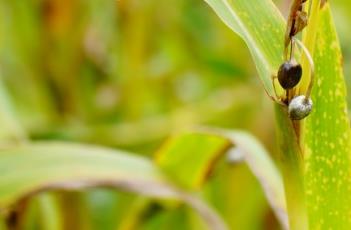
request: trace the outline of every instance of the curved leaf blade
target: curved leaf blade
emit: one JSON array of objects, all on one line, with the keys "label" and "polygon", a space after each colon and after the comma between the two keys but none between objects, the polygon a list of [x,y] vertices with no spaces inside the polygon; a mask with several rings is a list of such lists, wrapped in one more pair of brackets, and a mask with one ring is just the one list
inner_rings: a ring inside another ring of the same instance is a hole
[{"label": "curved leaf blade", "polygon": [[38,144],[25,145],[11,149],[1,150],[0,171],[0,209],[5,209],[26,197],[39,192],[51,189],[61,189],[74,190],[100,186],[121,189],[152,197],[179,200],[188,204],[197,211],[211,229],[215,229],[226,230],[226,226],[217,214],[198,198],[174,187],[166,178],[159,169],[152,164],[148,159],[121,151],[106,149],[97,147],[74,144],[54,143],[36,143]]},{"label": "curved leaf blade", "polygon": [[288,228],[288,218],[286,210],[285,197],[282,178],[279,171],[268,153],[260,143],[252,136],[246,132],[218,129],[206,128],[190,133],[185,133],[177,136],[170,139],[163,148],[161,148],[157,154],[157,162],[163,170],[170,178],[175,179],[179,183],[194,189],[202,185],[206,180],[209,173],[221,156],[228,152],[229,148],[235,146],[243,155],[245,161],[261,185],[270,205],[284,228]]},{"label": "curved leaf blade", "polygon": [[44,187],[50,187],[60,184],[72,185],[101,183],[115,183],[132,191],[160,196],[172,196],[176,195],[167,182],[156,168],[148,161],[142,157],[128,155],[124,152],[114,151],[100,148],[88,147],[72,144],[65,144],[47,143],[45,144],[37,144],[6,150],[1,153],[0,169],[1,173],[0,182],[1,186],[0,191],[0,206],[4,207],[10,205],[19,197]]},{"label": "curved leaf blade", "polygon": [[288,230],[288,215],[287,215],[283,181],[282,177],[278,169],[269,154],[265,149],[260,142],[251,135],[245,132],[241,131],[235,131],[217,130],[218,134],[223,136],[229,138],[236,147],[239,148],[243,155],[245,161],[249,167],[252,172],[258,180],[265,194],[270,205],[274,211],[278,219],[284,228]]},{"label": "curved leaf blade", "polygon": [[205,0],[213,9],[226,25],[244,39],[251,53],[260,77],[266,91],[270,95],[275,95],[272,83],[272,75],[275,74],[279,66],[283,61],[283,50],[285,27],[285,22],[279,11],[271,1],[253,0]]}]

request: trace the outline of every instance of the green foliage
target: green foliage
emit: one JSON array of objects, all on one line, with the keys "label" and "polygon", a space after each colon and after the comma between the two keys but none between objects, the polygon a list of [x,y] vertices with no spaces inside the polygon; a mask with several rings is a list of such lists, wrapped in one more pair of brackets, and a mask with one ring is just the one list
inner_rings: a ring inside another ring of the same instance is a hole
[{"label": "green foliage", "polygon": [[[341,66],[342,58],[329,3],[313,1],[309,25],[301,38],[313,56],[316,68],[316,80],[312,95],[314,110],[305,121],[292,123],[287,116],[285,106],[276,105],[276,133],[279,150],[276,163],[266,149],[274,154],[273,117],[269,101],[253,75],[255,65],[267,95],[274,96],[272,78],[283,59],[284,18],[271,0],[205,0],[230,29],[222,23],[206,4],[196,0],[142,1],[56,0],[0,1],[0,229],[16,228],[25,230],[94,229],[115,230],[152,229],[258,229],[350,229],[350,140],[350,127],[347,111],[345,85]],[[347,0],[334,0],[336,23],[346,58],[350,57]],[[297,58],[303,64],[304,76],[296,91],[303,94],[309,81],[309,66],[305,57],[297,52]],[[227,129],[204,129],[183,132],[199,125],[223,127]],[[127,149],[126,151],[86,144],[73,144],[72,141],[91,143]],[[285,15],[287,1],[275,1]],[[250,130],[254,135],[236,129]],[[161,144],[167,136],[172,136],[165,143]],[[346,73],[350,73],[350,66],[346,65]],[[278,86],[278,95],[284,91]],[[249,62],[250,52],[254,63]]]},{"label": "green foliage", "polygon": [[165,145],[158,151],[156,160],[158,164],[171,178],[179,184],[195,190],[199,188],[209,176],[222,155],[227,152],[226,150],[232,146],[236,147],[235,151],[232,150],[227,157],[227,161],[231,162],[231,158],[238,161],[244,160],[260,183],[271,206],[280,222],[286,228],[288,223],[282,178],[279,171],[267,152],[255,138],[245,132],[214,129],[205,129],[199,132],[185,134],[174,137],[167,141]]},{"label": "green foliage", "polygon": [[[345,96],[345,85],[341,67],[341,54],[332,18],[330,14],[329,4],[315,1],[312,8],[310,25],[305,33],[304,37],[310,50],[315,50],[313,56],[316,68],[316,80],[312,98],[315,104],[313,114],[306,119],[305,123],[293,123],[287,119],[286,109],[282,108],[277,110],[278,124],[278,135],[281,143],[282,167],[285,179],[286,192],[291,228],[296,229],[307,229],[306,202],[307,202],[308,221],[311,229],[325,229],[330,228],[347,229],[351,227],[349,215],[351,209],[349,180],[350,176],[350,125],[347,115]],[[284,51],[276,44],[283,34],[277,27],[282,20],[278,17],[269,19],[267,15],[277,14],[275,8],[270,1],[255,1],[254,3],[245,1],[208,1],[225,23],[242,36],[250,48],[255,50],[252,54],[257,63],[264,56],[268,66],[274,66]],[[262,72],[262,66],[258,65],[258,71],[262,78],[268,81],[267,72]],[[265,49],[252,37],[262,40],[261,44],[266,44]],[[309,76],[305,75],[303,82],[308,82]],[[266,47],[276,47],[275,51]],[[312,33],[317,30],[317,37]],[[266,14],[256,14],[260,11]],[[303,93],[303,84],[300,89]]]},{"label": "green foliage", "polygon": [[[30,149],[33,140],[80,141],[123,148],[146,155],[154,152],[161,142],[175,130],[182,130],[199,123],[244,128],[250,127],[253,120],[262,118],[257,113],[263,106],[253,109],[252,104],[260,104],[258,85],[246,83],[252,71],[247,59],[248,55],[238,39],[219,23],[203,2],[179,0],[170,2],[146,1],[141,4],[136,1],[106,1],[102,3],[96,0],[48,1],[0,1],[0,51],[2,87],[1,108],[1,153],[12,151],[24,142]],[[64,192],[34,195],[24,200],[17,200],[29,191],[27,187],[12,199],[20,205],[2,207],[13,211],[22,211],[15,222],[24,229],[56,229],[60,226],[89,229],[114,229],[122,226],[132,203],[139,198],[137,194],[126,194],[111,188],[104,193],[82,186],[78,189],[83,192],[73,194]],[[260,227],[268,219],[273,219],[258,183],[245,166],[237,165],[225,169],[236,172],[225,176],[227,181],[237,180],[241,187],[236,196],[226,200],[239,200],[236,204],[225,204],[218,208],[222,198],[210,199],[220,213],[229,212],[247,204],[244,218],[225,216],[225,221],[230,223],[230,228],[236,228],[244,222],[249,226]],[[197,229],[204,226],[189,208],[177,205],[169,207],[167,201],[156,200],[142,212],[140,227],[166,226],[170,225],[177,229]],[[90,175],[94,175],[93,162],[88,164],[72,161],[71,167],[88,167],[92,170]],[[41,190],[45,184],[37,184],[35,190]],[[204,186],[213,187],[211,179]],[[28,171],[22,172],[22,176],[32,174]],[[59,171],[60,165],[51,165]],[[154,210],[155,202],[161,207]],[[243,100],[235,100],[239,95]],[[57,155],[53,153],[53,162]],[[31,158],[24,158],[31,163]],[[231,190],[224,190],[229,195]],[[32,169],[29,163],[27,169]]]},{"label": "green foliage", "polygon": [[317,34],[315,42],[314,57],[316,68],[316,81],[312,97],[314,101],[315,109],[311,116],[306,120],[303,146],[305,157],[305,177],[307,201],[310,224],[310,229],[326,229],[330,228],[341,229],[351,229],[351,224],[350,214],[351,206],[350,170],[351,164],[350,158],[351,148],[350,142],[351,138],[350,124],[347,112],[346,95],[344,79],[342,68],[342,61],[341,52],[336,33],[333,19],[331,15],[329,4],[327,2],[320,10],[317,27]]},{"label": "green foliage", "polygon": [[224,225],[214,212],[198,199],[175,188],[165,179],[161,172],[146,159],[139,156],[134,156],[121,152],[89,146],[89,147],[72,144],[46,143],[29,145],[8,150],[3,150],[1,154],[0,169],[3,173],[0,179],[2,186],[0,190],[0,207],[4,210],[15,204],[21,199],[39,192],[51,189],[61,189],[72,190],[100,186],[123,189],[154,197],[174,199],[181,200],[187,203],[200,213],[211,229],[226,229]]},{"label": "green foliage", "polygon": [[198,188],[203,184],[216,162],[226,151],[230,146],[230,142],[224,138],[203,134],[189,133],[191,134],[178,136],[168,140],[158,152],[156,158],[157,164],[174,179],[187,188]]},{"label": "green foliage", "polygon": [[274,91],[272,81],[272,77],[282,62],[283,58],[282,52],[283,48],[284,20],[278,10],[271,1],[261,1],[257,0],[248,2],[250,1],[205,0],[216,12],[221,19],[235,32],[239,34],[245,41],[250,50],[256,64],[259,75],[268,94],[274,96]]},{"label": "green foliage", "polygon": [[[147,193],[165,194],[165,196],[172,196],[172,189],[168,188],[160,173],[153,167],[151,163],[142,157],[134,156],[128,156],[124,153],[91,147],[87,147],[70,144],[38,144],[11,149],[2,151],[1,170],[4,172],[1,178],[1,198],[0,203],[3,207],[14,203],[19,198],[34,192],[39,191],[43,188],[60,187],[60,183],[64,187],[75,187],[75,183],[90,184],[108,184],[111,180],[111,186],[119,186]],[[154,190],[153,187],[158,188]]]}]

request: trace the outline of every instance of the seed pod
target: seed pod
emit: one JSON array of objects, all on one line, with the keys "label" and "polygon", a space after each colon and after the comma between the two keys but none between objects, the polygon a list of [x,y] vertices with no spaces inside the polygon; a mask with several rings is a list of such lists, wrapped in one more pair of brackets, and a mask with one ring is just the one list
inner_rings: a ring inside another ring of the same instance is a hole
[{"label": "seed pod", "polygon": [[278,73],[278,80],[283,89],[291,89],[296,86],[299,82],[301,78],[302,74],[302,69],[301,65],[292,60],[290,61],[284,62],[280,67]]},{"label": "seed pod", "polygon": [[309,115],[312,109],[313,105],[312,101],[310,98],[306,99],[307,98],[303,95],[301,95],[293,98],[290,102],[288,108],[289,117],[293,120],[300,120],[304,118]]}]

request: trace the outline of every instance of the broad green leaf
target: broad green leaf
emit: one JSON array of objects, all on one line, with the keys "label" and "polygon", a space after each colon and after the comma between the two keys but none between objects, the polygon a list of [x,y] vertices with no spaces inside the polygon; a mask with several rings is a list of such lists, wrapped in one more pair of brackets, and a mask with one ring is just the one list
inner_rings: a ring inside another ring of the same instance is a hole
[{"label": "broad green leaf", "polygon": [[116,188],[139,193],[140,194],[153,197],[180,200],[188,204],[200,214],[211,229],[227,229],[225,225],[216,214],[204,203],[199,199],[174,187],[163,175],[159,169],[152,164],[152,162],[145,158],[119,151],[83,145],[58,143],[37,143],[39,144],[26,145],[1,151],[0,170],[0,208],[5,209],[27,196],[50,189],[65,189],[72,190],[98,186]]},{"label": "broad green leaf", "polygon": [[215,165],[220,157],[224,155],[230,146],[235,146],[243,156],[244,160],[257,178],[261,185],[270,204],[277,216],[283,226],[287,228],[288,222],[286,211],[285,199],[282,178],[279,171],[263,146],[253,137],[245,132],[237,131],[230,131],[218,129],[202,129],[192,133],[187,133],[173,137],[161,148],[157,154],[157,162],[164,171],[172,178],[182,185],[192,188],[198,188],[205,181],[211,170]]},{"label": "broad green leaf", "polygon": [[341,52],[332,17],[330,11],[328,2],[320,9],[317,27],[317,34],[314,51],[314,59],[316,67],[316,80],[312,96],[314,103],[314,110],[310,117],[306,119],[304,141],[306,175],[305,179],[310,228],[315,229],[351,229],[351,199],[350,172],[351,164],[350,160],[351,148],[351,142],[350,123],[347,113],[346,94],[346,90],[342,68],[342,59]]},{"label": "broad green leaf", "polygon": [[283,59],[283,42],[285,29],[284,25],[285,25],[283,18],[273,3],[269,0],[205,0],[214,10],[227,26],[228,26],[235,32],[244,39],[252,55],[260,77],[263,83],[265,89],[269,95],[274,95],[274,92],[271,78],[276,72]]}]

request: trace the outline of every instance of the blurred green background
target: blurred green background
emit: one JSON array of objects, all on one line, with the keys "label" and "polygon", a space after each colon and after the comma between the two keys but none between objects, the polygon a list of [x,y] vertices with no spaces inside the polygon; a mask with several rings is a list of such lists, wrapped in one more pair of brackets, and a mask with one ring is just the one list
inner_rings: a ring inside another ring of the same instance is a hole
[{"label": "blurred green background", "polygon": [[[130,150],[150,157],[170,134],[199,125],[206,125],[247,130],[255,135],[274,155],[274,122],[271,102],[264,92],[246,46],[241,39],[226,27],[202,0],[14,0],[0,0],[0,133],[3,144],[12,144],[18,135],[35,140],[63,140],[97,144]],[[147,201],[135,195],[103,189],[97,189],[82,193],[56,193],[60,200],[60,204],[66,229],[198,229],[194,215],[186,206],[170,205],[161,201],[154,201],[148,207],[140,208]],[[280,229],[278,224],[269,208],[259,185],[246,166],[242,164],[224,165],[218,166],[204,190],[199,191],[218,211],[232,229]],[[332,6],[343,51],[346,77],[351,74],[351,32],[349,28],[351,5],[347,0],[332,0]],[[24,219],[25,229],[38,229],[41,218],[34,198]],[[279,7],[286,16],[290,1],[276,1]],[[133,221],[138,223],[133,227],[127,226]],[[351,80],[347,77],[348,88],[351,88]]]}]

